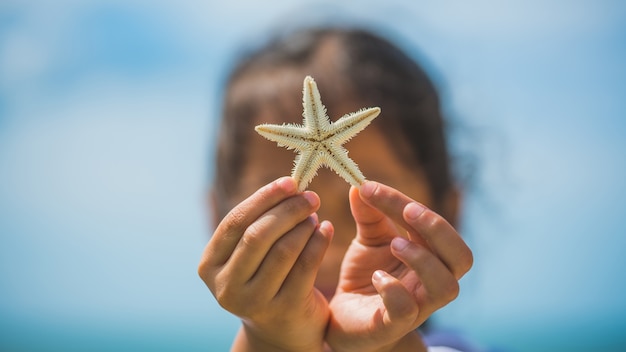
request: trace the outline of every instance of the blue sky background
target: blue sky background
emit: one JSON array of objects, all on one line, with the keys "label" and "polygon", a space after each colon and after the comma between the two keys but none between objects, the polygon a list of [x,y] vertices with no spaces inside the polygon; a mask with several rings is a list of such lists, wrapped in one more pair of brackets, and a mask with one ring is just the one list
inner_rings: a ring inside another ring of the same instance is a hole
[{"label": "blue sky background", "polygon": [[239,321],[221,310],[196,274],[196,266],[210,231],[204,206],[221,80],[239,49],[278,28],[335,20],[381,27],[426,64],[441,90],[446,112],[465,129],[455,130],[453,144],[458,153],[471,152],[480,162],[476,186],[467,191],[463,229],[476,255],[475,269],[462,280],[462,296],[439,313],[437,324],[463,331],[482,344],[510,351],[585,351],[596,345],[613,352],[626,348],[626,254],[626,4],[618,1],[421,1],[348,1],[338,4],[320,1],[224,2],[181,0],[156,4],[152,1],[7,0],[0,2],[0,349],[27,351],[201,351],[227,349]]}]

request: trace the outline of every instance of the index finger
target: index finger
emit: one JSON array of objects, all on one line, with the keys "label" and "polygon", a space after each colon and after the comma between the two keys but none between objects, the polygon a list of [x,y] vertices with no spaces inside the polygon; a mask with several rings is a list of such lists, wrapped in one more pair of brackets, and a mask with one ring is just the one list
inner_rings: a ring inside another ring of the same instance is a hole
[{"label": "index finger", "polygon": [[282,177],[262,187],[253,194],[233,208],[224,218],[219,224],[215,231],[213,236],[204,251],[202,261],[210,265],[219,265],[226,262],[239,242],[242,235],[248,226],[269,209],[273,207],[283,200],[297,193],[297,187],[295,181],[289,177]]},{"label": "index finger", "polygon": [[373,181],[366,181],[360,188],[360,195],[364,202],[378,209],[407,231],[411,240],[425,246],[442,260],[457,279],[463,276],[471,267],[473,260],[471,251],[456,230],[443,217],[395,189]]}]

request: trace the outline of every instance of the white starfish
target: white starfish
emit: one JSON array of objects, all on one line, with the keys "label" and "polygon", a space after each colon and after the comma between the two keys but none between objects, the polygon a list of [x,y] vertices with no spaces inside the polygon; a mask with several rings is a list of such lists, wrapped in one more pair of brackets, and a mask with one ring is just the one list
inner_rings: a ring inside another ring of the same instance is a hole
[{"label": "white starfish", "polygon": [[255,127],[256,131],[264,137],[283,146],[298,152],[291,175],[297,182],[299,191],[304,191],[313,178],[317,175],[317,170],[322,166],[326,166],[333,170],[349,183],[358,187],[364,182],[365,178],[354,161],[348,157],[348,152],[342,145],[365,128],[380,112],[380,108],[376,107],[358,111],[344,116],[332,123],[327,115],[316,84],[312,77],[308,76],[303,81],[303,108],[304,126],[291,124],[276,125],[272,124],[262,124]]}]

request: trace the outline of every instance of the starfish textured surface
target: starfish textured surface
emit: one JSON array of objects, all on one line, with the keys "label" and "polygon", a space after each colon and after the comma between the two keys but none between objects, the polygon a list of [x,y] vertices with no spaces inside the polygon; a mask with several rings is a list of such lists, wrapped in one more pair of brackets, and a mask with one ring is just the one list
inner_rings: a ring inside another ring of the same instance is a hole
[{"label": "starfish textured surface", "polygon": [[365,178],[354,161],[348,157],[348,152],[342,145],[365,128],[380,112],[380,108],[376,107],[361,110],[344,116],[332,123],[327,115],[316,84],[312,77],[308,76],[303,81],[303,108],[304,126],[291,124],[276,125],[272,124],[262,124],[255,127],[257,132],[269,140],[276,142],[281,146],[298,151],[291,176],[297,181],[299,191],[304,191],[313,178],[317,175],[317,170],[322,166],[327,166],[352,185],[359,186],[364,182]]}]

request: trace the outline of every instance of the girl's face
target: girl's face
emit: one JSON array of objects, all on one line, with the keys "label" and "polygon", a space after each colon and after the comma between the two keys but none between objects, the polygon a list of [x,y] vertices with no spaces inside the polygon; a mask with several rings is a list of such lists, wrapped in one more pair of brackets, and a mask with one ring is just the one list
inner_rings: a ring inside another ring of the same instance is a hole
[{"label": "girl's face", "polygon": [[[414,160],[400,160],[379,129],[383,124],[379,122],[369,126],[343,146],[349,150],[349,157],[355,161],[367,179],[374,180],[396,188],[414,199],[432,207],[432,197],[425,177],[420,167],[413,165]],[[317,193],[322,201],[318,213],[320,220],[330,220],[335,228],[334,238],[325,256],[316,280],[316,287],[329,298],[333,295],[338,281],[340,264],[347,249],[355,235],[355,225],[350,210],[348,199],[349,184],[329,169],[321,168],[308,189]],[[240,192],[232,204],[237,204],[262,186],[282,176],[290,175],[296,153],[278,146],[255,133],[248,142],[247,161],[243,166],[240,182]],[[262,113],[256,121],[263,122],[276,123],[276,116]],[[355,111],[361,107],[351,105],[346,107],[346,112]],[[384,118],[384,110],[379,118]]]}]

